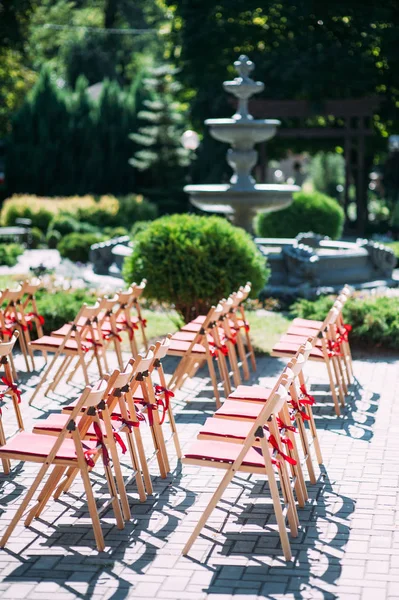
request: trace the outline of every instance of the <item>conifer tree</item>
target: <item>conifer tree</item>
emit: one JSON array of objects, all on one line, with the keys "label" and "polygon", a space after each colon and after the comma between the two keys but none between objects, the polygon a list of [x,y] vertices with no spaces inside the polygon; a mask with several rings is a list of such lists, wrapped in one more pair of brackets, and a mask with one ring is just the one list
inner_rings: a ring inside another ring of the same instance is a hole
[{"label": "conifer tree", "polygon": [[183,191],[191,158],[191,153],[182,147],[181,136],[185,128],[185,113],[184,106],[177,100],[181,85],[173,78],[177,71],[169,65],[163,65],[150,70],[150,77],[144,79],[144,87],[148,94],[149,98],[143,101],[144,109],[138,113],[139,120],[142,124],[136,132],[129,136],[139,148],[129,162],[137,171],[141,172],[139,191],[158,204],[161,213],[170,212],[181,212],[187,209],[187,198]]}]

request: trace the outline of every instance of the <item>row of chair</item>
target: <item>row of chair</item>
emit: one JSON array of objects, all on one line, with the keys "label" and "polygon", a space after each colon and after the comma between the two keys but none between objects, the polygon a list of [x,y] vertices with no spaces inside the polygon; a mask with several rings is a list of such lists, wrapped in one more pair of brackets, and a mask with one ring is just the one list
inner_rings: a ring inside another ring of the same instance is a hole
[{"label": "row of chair", "polygon": [[[168,337],[150,347],[145,356],[132,357],[122,371],[115,369],[110,376],[104,375],[93,387],[87,385],[77,401],[63,408],[62,413],[54,413],[47,418],[36,422],[31,433],[19,432],[7,442],[1,426],[0,455],[5,473],[11,470],[10,460],[41,463],[40,470],[0,541],[1,548],[5,545],[12,532],[23,516],[48,471],[52,470],[25,519],[25,525],[29,526],[34,518],[39,518],[52,495],[57,498],[71,487],[77,475],[81,475],[98,550],[104,550],[104,540],[89,474],[101,457],[105,472],[110,498],[118,528],[122,530],[125,521],[131,518],[127,488],[131,480],[124,481],[117,448],[118,444],[123,454],[129,451],[132,473],[140,500],[145,501],[148,494],[154,493],[147,463],[156,456],[161,477],[165,478],[171,469],[167,449],[168,442],[173,440],[177,457],[182,456],[170,399],[172,393],[167,389],[162,360],[168,352],[170,341]],[[154,448],[154,453],[147,456],[142,436],[146,419]],[[0,343],[0,355],[6,356],[17,337],[17,332],[10,343]],[[168,422],[171,436],[165,441],[164,428]],[[14,402],[14,407],[19,410],[18,404]]]},{"label": "row of chair", "polygon": [[[247,283],[236,292],[232,293],[229,298],[220,300],[217,306],[213,306],[205,316],[200,316],[185,325],[176,333],[172,336],[169,354],[181,358],[180,362],[169,383],[170,389],[179,389],[187,378],[194,376],[199,367],[206,363],[209,371],[217,407],[221,407],[221,396],[218,388],[222,387],[226,398],[232,390],[232,381],[235,388],[241,383],[242,379],[248,380],[250,376],[248,362],[249,358],[253,371],[256,371],[256,362],[249,331],[250,327],[245,315],[244,304],[251,291],[251,284]],[[219,374],[219,382],[213,361],[216,360]]]}]

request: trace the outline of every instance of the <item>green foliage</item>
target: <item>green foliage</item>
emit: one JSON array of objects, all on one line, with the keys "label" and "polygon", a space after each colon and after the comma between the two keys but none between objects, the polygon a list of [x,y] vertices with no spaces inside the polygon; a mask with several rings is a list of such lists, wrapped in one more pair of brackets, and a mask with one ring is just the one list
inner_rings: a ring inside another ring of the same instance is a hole
[{"label": "green foliage", "polygon": [[249,235],[243,230],[233,226],[227,221],[217,217],[207,217],[191,215],[174,215],[153,221],[147,228],[136,236],[133,253],[124,263],[124,278],[127,283],[147,278],[146,295],[160,302],[174,303],[177,309],[187,321],[193,316],[205,313],[210,306],[237,289],[248,281],[253,282],[252,294],[256,295],[265,284],[269,274],[264,258],[259,252]]},{"label": "green foliage", "polygon": [[49,232],[56,230],[63,236],[74,232],[78,232],[79,228],[79,221],[73,217],[69,215],[65,214],[61,214],[54,217],[50,223],[49,228]]},{"label": "green foliage", "polygon": [[87,80],[79,78],[75,92],[66,88],[60,89],[47,69],[43,69],[35,86],[13,119],[12,130],[6,150],[7,190],[13,192],[26,192],[49,196],[93,193],[100,194],[107,192],[124,195],[135,189],[135,171],[129,167],[128,160],[135,146],[128,138],[128,133],[136,130],[136,86],[124,90],[115,82],[104,80],[99,100],[92,100],[87,93]]},{"label": "green foliage", "polygon": [[73,262],[87,263],[89,259],[90,246],[104,239],[102,235],[90,233],[70,233],[61,239],[57,247],[62,257],[70,260]]},{"label": "green foliage", "polygon": [[38,208],[33,204],[17,202],[12,202],[10,199],[4,203],[1,213],[1,221],[4,226],[10,226],[15,225],[17,219],[22,218],[30,219],[32,222],[32,226],[39,228],[42,232],[46,232],[53,217],[52,212],[41,207]]},{"label": "green foliage", "polygon": [[24,250],[23,246],[19,244],[14,243],[12,244],[0,244],[0,266],[9,266],[11,267],[16,265],[18,257],[23,254]]},{"label": "green foliage", "polygon": [[102,196],[98,198],[87,195],[82,197],[76,196],[51,198],[28,195],[15,195],[5,201],[1,213],[1,220],[4,225],[13,225],[18,217],[31,218],[33,226],[39,227],[44,233],[50,229],[55,229],[64,235],[71,232],[93,233],[106,227],[116,228],[133,223],[137,220],[154,219],[157,214],[156,206],[141,196],[131,194],[118,199],[113,196]]},{"label": "green foliage", "polygon": [[295,237],[298,233],[311,231],[318,234],[327,235],[334,239],[339,238],[342,232],[344,221],[344,213],[342,209],[334,199],[322,194],[318,192],[308,193],[302,191],[295,194],[292,204],[288,207],[278,212],[266,213],[261,213],[257,218],[255,226],[258,235],[262,237]]},{"label": "green foliage", "polygon": [[46,243],[50,249],[55,249],[60,241],[62,237],[61,233],[54,229],[50,229],[52,230],[49,230],[46,236]]},{"label": "green foliage", "polygon": [[30,236],[30,248],[35,249],[39,248],[42,243],[43,243],[45,238],[43,233],[38,227],[34,227],[31,229]]},{"label": "green foliage", "polygon": [[111,239],[112,238],[124,236],[129,235],[129,234],[128,230],[124,227],[121,226],[117,227],[113,227],[115,228],[108,227],[104,228],[102,232],[104,235]]},{"label": "green foliage", "polygon": [[343,185],[345,181],[345,162],[342,154],[327,152],[319,152],[312,160],[310,168],[310,173],[314,186],[316,190],[334,198],[338,198],[341,194],[337,189],[337,185]]},{"label": "green foliage", "polygon": [[144,85],[150,99],[143,100],[144,109],[137,114],[141,124],[138,132],[129,136],[137,144],[138,148],[133,158],[129,162],[137,170],[143,172],[142,193],[156,202],[160,209],[161,213],[185,211],[187,205],[187,201],[183,191],[187,169],[191,161],[192,153],[182,147],[181,138],[187,122],[183,105],[176,100],[181,87],[174,79],[176,72],[170,65],[164,65],[151,70],[150,77],[144,80]]},{"label": "green foliage", "polygon": [[[350,323],[353,327],[350,339],[369,348],[372,345],[389,349],[399,350],[399,297],[368,297],[362,298],[358,297],[351,299],[345,304],[343,314],[345,322]],[[293,315],[305,318],[323,320],[334,301],[331,297],[323,297],[316,301],[301,300],[294,304],[291,310]]]},{"label": "green foliage", "polygon": [[151,221],[137,221],[132,227],[130,233],[131,236],[134,237],[139,233],[146,230],[151,224]]},{"label": "green foliage", "polygon": [[39,291],[36,297],[37,301],[38,311],[45,319],[44,328],[44,333],[48,335],[53,331],[59,328],[66,323],[73,320],[84,302],[90,305],[94,304],[96,300],[96,296],[85,289],[78,289],[70,291],[56,291],[49,294],[47,290]]}]

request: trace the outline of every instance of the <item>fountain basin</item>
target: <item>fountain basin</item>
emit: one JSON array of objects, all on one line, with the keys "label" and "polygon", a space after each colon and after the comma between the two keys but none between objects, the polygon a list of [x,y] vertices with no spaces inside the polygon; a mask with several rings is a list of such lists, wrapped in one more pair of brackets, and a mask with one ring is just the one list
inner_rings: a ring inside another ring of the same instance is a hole
[{"label": "fountain basin", "polygon": [[289,206],[292,201],[292,194],[300,190],[299,186],[291,185],[269,184],[256,184],[248,189],[238,187],[226,184],[192,185],[185,186],[184,191],[189,194],[191,203],[205,212],[213,212],[227,215],[237,225],[251,231],[252,227],[252,221],[256,212],[272,212]]},{"label": "fountain basin", "polygon": [[245,120],[237,120],[233,118],[228,118],[224,119],[206,119],[205,124],[210,127],[210,131],[213,138],[219,141],[231,144],[235,147],[240,147],[241,144],[252,148],[254,144],[269,140],[275,135],[277,127],[281,124],[280,121],[272,119],[258,120],[247,119]]}]

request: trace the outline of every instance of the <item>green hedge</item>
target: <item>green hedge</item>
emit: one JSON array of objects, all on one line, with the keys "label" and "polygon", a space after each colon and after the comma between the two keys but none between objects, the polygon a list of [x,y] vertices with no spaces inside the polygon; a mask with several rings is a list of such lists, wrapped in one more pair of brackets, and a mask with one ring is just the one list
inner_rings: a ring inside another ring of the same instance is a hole
[{"label": "green hedge", "polygon": [[255,224],[256,233],[261,237],[283,237],[292,238],[301,232],[307,232],[311,231],[315,233],[328,236],[334,239],[339,238],[342,233],[344,222],[344,212],[335,199],[318,192],[308,193],[302,192],[294,193],[292,205],[280,211],[268,213],[260,213],[257,218]]},{"label": "green hedge", "polygon": [[[351,334],[351,340],[367,347],[371,345],[389,349],[399,350],[399,297],[356,297],[349,300],[344,307],[343,315],[345,321],[353,326],[353,330]],[[322,297],[316,301],[300,300],[291,307],[292,316],[319,320],[323,320],[335,299],[331,297]]]},{"label": "green hedge", "polygon": [[210,217],[181,214],[156,220],[135,236],[133,253],[124,262],[124,278],[128,284],[146,278],[148,282],[145,293],[150,297],[160,302],[172,303],[186,320],[198,314],[204,314],[210,306],[237,289],[248,281],[252,282],[252,293],[255,297],[266,283],[269,275],[265,259],[259,252],[251,238],[243,229],[232,226],[229,222],[218,217]]},{"label": "green hedge", "polygon": [[63,258],[67,258],[73,262],[78,262],[87,263],[89,259],[90,247],[94,244],[104,240],[104,238],[101,234],[89,233],[70,233],[61,239],[57,246],[57,248]]},{"label": "green hedge", "polygon": [[44,334],[49,334],[75,318],[83,303],[85,302],[90,305],[94,304],[97,296],[85,289],[77,289],[72,291],[65,291],[61,290],[50,293],[46,290],[39,291],[36,297],[37,299],[38,313],[43,316],[45,320],[44,327]]}]

